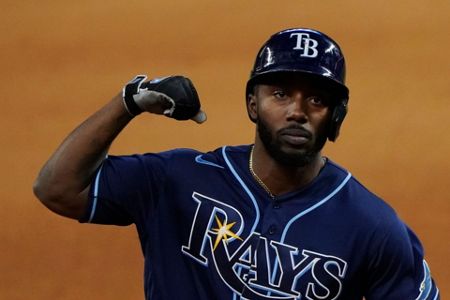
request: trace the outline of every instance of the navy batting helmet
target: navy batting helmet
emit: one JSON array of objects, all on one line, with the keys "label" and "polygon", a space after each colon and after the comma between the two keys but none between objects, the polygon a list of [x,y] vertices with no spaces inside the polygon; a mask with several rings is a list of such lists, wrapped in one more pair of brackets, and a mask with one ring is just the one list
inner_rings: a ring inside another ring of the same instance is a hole
[{"label": "navy batting helmet", "polygon": [[344,56],[338,44],[325,34],[315,30],[302,28],[295,28],[281,31],[271,36],[269,40],[262,46],[258,53],[246,87],[246,97],[253,93],[253,89],[254,85],[262,81],[269,76],[272,76],[278,73],[295,72],[302,73],[316,78],[328,84],[334,91],[335,99],[328,137],[331,142],[335,140],[339,133],[340,126],[346,115],[349,95],[349,91],[345,84],[345,74],[346,72]]}]

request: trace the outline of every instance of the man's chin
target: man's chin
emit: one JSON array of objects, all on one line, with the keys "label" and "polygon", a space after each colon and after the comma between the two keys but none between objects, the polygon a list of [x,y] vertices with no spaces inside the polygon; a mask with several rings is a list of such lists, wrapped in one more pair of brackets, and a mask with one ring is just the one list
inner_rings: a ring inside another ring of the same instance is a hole
[{"label": "man's chin", "polygon": [[303,167],[311,163],[318,154],[317,152],[311,152],[304,149],[295,149],[289,148],[291,149],[280,149],[276,153],[272,153],[273,158],[279,163],[286,166],[295,167]]},{"label": "man's chin", "polygon": [[310,140],[306,141],[308,142],[302,143],[292,143],[284,142],[279,144],[278,151],[282,154],[289,156],[303,156],[308,154],[308,153],[313,151],[314,146]]}]

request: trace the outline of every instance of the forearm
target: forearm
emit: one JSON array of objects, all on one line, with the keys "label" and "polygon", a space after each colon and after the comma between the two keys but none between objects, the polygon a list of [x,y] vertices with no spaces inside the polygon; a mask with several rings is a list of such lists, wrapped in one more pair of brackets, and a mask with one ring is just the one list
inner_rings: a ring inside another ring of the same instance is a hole
[{"label": "forearm", "polygon": [[121,95],[117,95],[106,105],[86,120],[71,133],[62,143],[52,155],[41,170],[34,184],[34,192],[44,205],[56,213],[69,217],[78,219],[84,213],[88,198],[87,192],[94,173],[104,159],[111,143],[132,118],[123,105]]},{"label": "forearm", "polygon": [[[136,115],[142,112],[147,112],[155,114],[161,114],[180,120],[192,119],[198,123],[203,123],[206,119],[206,115],[200,109],[200,102],[196,91],[191,81],[187,78],[180,76],[172,76],[152,82],[144,83],[146,76],[138,75],[125,86],[123,91],[124,99],[120,93],[101,109],[86,120],[69,135],[49,159],[40,172],[33,186],[35,195],[51,210],[61,215],[77,219],[82,217],[86,209],[89,187],[95,172],[105,158],[108,148],[119,133],[133,119],[132,115]],[[145,84],[145,88],[140,87]]]}]

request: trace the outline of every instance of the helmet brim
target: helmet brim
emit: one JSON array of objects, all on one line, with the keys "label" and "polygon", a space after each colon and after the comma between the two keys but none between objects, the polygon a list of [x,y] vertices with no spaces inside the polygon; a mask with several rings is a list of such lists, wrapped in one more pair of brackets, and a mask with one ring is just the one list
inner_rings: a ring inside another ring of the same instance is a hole
[{"label": "helmet brim", "polygon": [[344,99],[348,100],[349,94],[349,89],[338,80],[334,79],[330,71],[324,68],[309,68],[293,69],[292,67],[288,67],[284,68],[282,66],[279,68],[270,70],[270,71],[258,73],[259,74],[251,74],[253,75],[247,83],[246,90],[246,98],[250,94],[252,94],[254,86],[258,84],[268,84],[278,81],[276,79],[286,75],[293,74],[301,74],[313,79],[318,82],[326,89],[332,91],[332,94],[340,101]]}]

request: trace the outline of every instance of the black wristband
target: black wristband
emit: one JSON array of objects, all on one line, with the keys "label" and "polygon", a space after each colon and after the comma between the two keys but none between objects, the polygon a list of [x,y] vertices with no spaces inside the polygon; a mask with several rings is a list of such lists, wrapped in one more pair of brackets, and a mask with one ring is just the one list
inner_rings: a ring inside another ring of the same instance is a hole
[{"label": "black wristband", "polygon": [[131,115],[136,116],[143,112],[143,110],[138,106],[134,100],[133,96],[139,92],[139,89],[142,83],[146,78],[146,76],[142,75],[138,75],[125,86],[123,90],[123,98],[126,108]]}]

